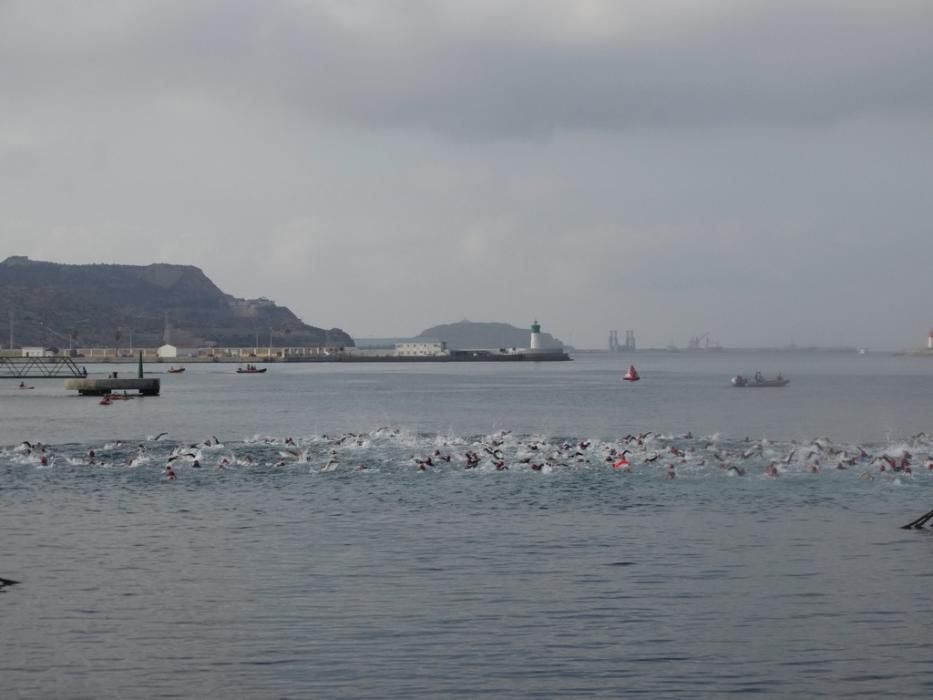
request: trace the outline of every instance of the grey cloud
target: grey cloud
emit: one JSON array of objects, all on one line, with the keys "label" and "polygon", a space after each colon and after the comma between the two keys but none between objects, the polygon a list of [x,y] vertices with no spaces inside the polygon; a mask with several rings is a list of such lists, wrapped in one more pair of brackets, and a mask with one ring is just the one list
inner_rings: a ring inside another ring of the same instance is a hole
[{"label": "grey cloud", "polygon": [[275,298],[318,326],[341,326],[354,334],[396,335],[464,317],[526,323],[537,314],[547,329],[582,346],[602,346],[609,327],[635,328],[641,343],[661,345],[707,331],[723,344],[842,343],[899,348],[925,338],[933,280],[925,268],[933,252],[928,184],[933,176],[929,76],[933,6],[925,2],[814,2],[539,0],[244,2],[0,2],[0,242],[8,253],[69,262],[196,263],[231,294]]},{"label": "grey cloud", "polygon": [[4,84],[17,83],[28,99],[27,83],[96,96],[114,89],[153,95],[181,91],[239,105],[295,110],[307,120],[428,131],[455,137],[545,136],[560,130],[591,129],[614,131],[642,127],[725,127],[743,124],[827,124],[883,111],[912,116],[933,114],[933,92],[928,89],[933,53],[933,5],[920,2],[853,2],[709,3],[710,11],[649,15],[636,3],[597,4],[612,23],[592,41],[562,40],[561,30],[536,31],[543,17],[558,25],[571,4],[506,2],[495,5],[444,2],[350,3],[227,2],[142,4],[94,34],[94,44],[42,28],[49,22],[68,21],[39,4],[30,23],[8,9],[0,54]]}]

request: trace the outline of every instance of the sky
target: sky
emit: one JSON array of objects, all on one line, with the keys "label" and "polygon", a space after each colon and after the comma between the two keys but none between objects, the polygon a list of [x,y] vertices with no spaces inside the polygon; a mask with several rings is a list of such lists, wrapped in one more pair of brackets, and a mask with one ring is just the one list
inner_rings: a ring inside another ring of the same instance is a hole
[{"label": "sky", "polygon": [[634,329],[640,347],[682,345],[702,334],[727,347],[810,345],[899,349],[923,346],[933,322],[933,6],[928,0],[647,0],[184,0],[0,1],[0,258],[15,254],[64,263],[193,264],[235,297],[271,297],[314,326],[342,328],[355,337],[405,336],[463,318],[528,325],[537,317],[546,331],[578,347],[605,347],[609,329]]}]

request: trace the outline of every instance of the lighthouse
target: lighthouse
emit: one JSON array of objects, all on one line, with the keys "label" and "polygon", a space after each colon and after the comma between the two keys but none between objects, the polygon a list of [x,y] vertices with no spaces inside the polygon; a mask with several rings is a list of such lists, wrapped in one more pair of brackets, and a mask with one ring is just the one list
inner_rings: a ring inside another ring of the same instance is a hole
[{"label": "lighthouse", "polygon": [[534,351],[541,349],[540,338],[540,325],[536,319],[531,326],[530,349]]}]

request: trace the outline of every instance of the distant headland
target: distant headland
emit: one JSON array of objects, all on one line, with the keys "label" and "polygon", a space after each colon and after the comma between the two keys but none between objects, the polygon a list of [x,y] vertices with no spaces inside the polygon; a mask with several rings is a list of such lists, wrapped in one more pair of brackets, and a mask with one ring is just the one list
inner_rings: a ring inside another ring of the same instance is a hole
[{"label": "distant headland", "polygon": [[289,346],[352,347],[355,341],[339,327],[327,330],[303,323],[292,311],[265,298],[243,300],[223,292],[196,266],[157,263],[143,266],[110,264],[74,265],[37,261],[21,256],[12,256],[0,263],[0,328],[6,326],[7,334],[0,335],[0,344],[6,347],[8,340],[17,346],[94,347],[120,348],[155,347],[165,343],[193,347],[213,346],[244,347],[272,345]]},{"label": "distant headland", "polygon": [[[528,329],[501,322],[473,322],[466,319],[455,323],[437,325],[420,332],[418,339],[437,339],[446,342],[449,347],[459,349],[524,347],[528,342]],[[564,347],[564,343],[547,332],[539,332],[541,348],[561,349]]]}]

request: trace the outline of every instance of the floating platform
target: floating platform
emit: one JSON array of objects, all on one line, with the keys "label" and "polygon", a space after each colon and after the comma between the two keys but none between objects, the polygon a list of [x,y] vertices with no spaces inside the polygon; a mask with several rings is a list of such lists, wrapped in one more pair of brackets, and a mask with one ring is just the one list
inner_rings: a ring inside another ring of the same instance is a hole
[{"label": "floating platform", "polygon": [[135,391],[144,396],[157,396],[160,392],[160,379],[156,378],[109,378],[97,379],[76,378],[65,380],[65,390],[77,390],[81,395],[92,396],[101,396],[113,393],[119,393]]}]

